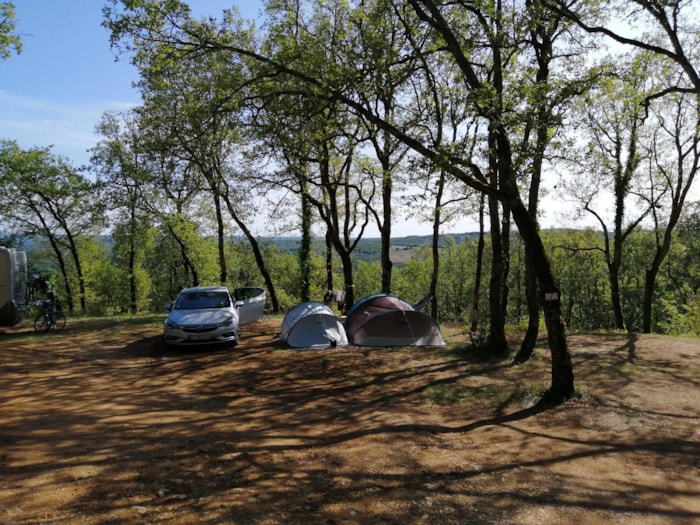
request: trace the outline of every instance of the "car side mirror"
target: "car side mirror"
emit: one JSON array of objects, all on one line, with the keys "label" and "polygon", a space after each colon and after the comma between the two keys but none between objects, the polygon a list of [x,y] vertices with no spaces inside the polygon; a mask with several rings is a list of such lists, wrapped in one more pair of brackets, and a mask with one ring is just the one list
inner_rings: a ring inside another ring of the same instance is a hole
[{"label": "car side mirror", "polygon": [[166,311],[171,311],[173,305],[171,303],[167,303],[163,305],[163,306]]},{"label": "car side mirror", "polygon": [[236,301],[235,304],[236,308],[239,308],[245,304],[244,301]]}]

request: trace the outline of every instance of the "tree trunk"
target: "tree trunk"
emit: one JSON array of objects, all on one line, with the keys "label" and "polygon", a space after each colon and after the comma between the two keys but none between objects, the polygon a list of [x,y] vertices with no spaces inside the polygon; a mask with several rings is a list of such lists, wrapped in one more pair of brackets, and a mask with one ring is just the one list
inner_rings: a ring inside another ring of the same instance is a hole
[{"label": "tree trunk", "polygon": [[214,200],[217,225],[218,254],[220,271],[220,285],[226,285],[227,279],[227,269],[225,249],[225,227],[223,219],[220,200],[218,194],[214,193]]},{"label": "tree trunk", "polygon": [[438,310],[437,287],[439,276],[440,263],[439,248],[439,241],[441,218],[442,197],[445,183],[445,173],[442,169],[438,180],[437,191],[435,201],[435,209],[433,222],[432,243],[432,269],[430,281],[430,288],[429,292],[431,296],[431,314],[433,318],[438,319]]},{"label": "tree trunk", "polygon": [[504,356],[509,351],[505,332],[505,320],[503,308],[503,303],[506,286],[504,280],[507,265],[504,259],[504,248],[500,221],[499,200],[489,196],[489,201],[491,229],[491,239],[492,257],[491,272],[489,284],[489,332],[487,345],[492,355],[497,356]]},{"label": "tree trunk", "polygon": [[128,249],[128,272],[130,299],[130,311],[132,314],[136,314],[138,309],[137,298],[137,284],[135,272],[136,260],[136,211],[133,205],[130,208],[129,230]]},{"label": "tree trunk", "polygon": [[333,246],[330,232],[326,231],[325,239],[326,251],[326,276],[327,288],[330,292],[334,290],[333,265]]},{"label": "tree trunk", "polygon": [[610,282],[611,305],[612,305],[614,323],[616,330],[625,330],[625,325],[621,300],[621,295],[619,283],[619,265],[609,265],[608,271]]},{"label": "tree trunk", "polygon": [[543,306],[551,359],[551,385],[544,400],[559,402],[576,397],[572,360],[568,345],[565,326],[561,310],[561,295],[554,278],[550,263],[536,225],[518,196],[516,190],[511,189],[511,194],[515,196],[510,199],[510,203],[513,217],[523,239],[528,256],[532,259],[540,287],[540,295]]},{"label": "tree trunk", "polygon": [[251,246],[257,266],[262,276],[269,294],[273,313],[279,313],[279,303],[273,282],[265,264],[260,247],[255,237],[237,215],[227,193],[223,197],[232,218],[241,230]]},{"label": "tree trunk", "polygon": [[68,243],[69,250],[73,261],[78,282],[79,292],[79,299],[82,314],[86,312],[86,295],[84,275],[83,273],[82,266],[75,240],[67,225],[64,225],[64,229]]},{"label": "tree trunk", "polygon": [[472,309],[471,332],[475,333],[478,329],[480,310],[480,293],[483,267],[483,263],[485,244],[485,224],[484,220],[485,202],[485,195],[481,194],[480,198],[479,217],[479,236],[477,246],[477,253],[473,293],[472,296]]},{"label": "tree trunk", "polygon": [[382,191],[383,214],[382,223],[379,229],[381,237],[381,260],[382,276],[381,289],[383,293],[391,293],[392,289],[392,273],[393,263],[390,258],[392,219],[392,192],[393,186],[392,175],[387,165],[383,170]]},{"label": "tree trunk", "polygon": [[[489,332],[487,346],[490,353],[496,357],[504,357],[508,352],[508,345],[505,330],[505,311],[504,306],[507,295],[507,271],[508,265],[504,239],[504,233],[509,236],[506,217],[509,213],[507,203],[502,199],[497,198],[495,194],[487,194],[488,199],[492,257],[489,287]],[[500,190],[502,185],[511,174],[509,169],[505,169],[509,164],[504,163],[499,150],[502,146],[497,127],[491,124],[488,133],[489,157],[489,185],[496,192]],[[503,206],[503,224],[501,220],[501,206]]]},{"label": "tree trunk", "polygon": [[353,306],[355,301],[354,282],[354,277],[352,260],[350,254],[344,251],[339,254],[343,268],[344,284],[345,282],[344,289],[345,293],[344,300],[344,304],[342,310],[346,312]]},{"label": "tree trunk", "polygon": [[[608,273],[610,281],[611,307],[612,306],[615,328],[619,330],[624,330],[625,326],[624,317],[621,300],[620,285],[620,270],[622,263],[622,251],[625,234],[623,234],[623,222],[625,214],[625,198],[628,194],[629,179],[635,168],[631,167],[621,174],[617,174],[615,180],[615,210],[612,254],[605,253],[608,259]],[[633,154],[636,150],[636,133],[633,133],[630,143],[630,152]],[[605,239],[606,252],[610,251],[608,239]]]},{"label": "tree trunk", "polygon": [[306,196],[306,192],[302,190],[301,199],[301,240],[298,258],[299,256],[301,301],[306,302],[310,301],[310,284],[311,264],[310,260],[311,252],[311,222],[312,216],[310,204]]},{"label": "tree trunk", "polygon": [[135,271],[136,252],[135,239],[133,232],[130,237],[129,244],[128,267],[129,282],[130,302],[130,311],[132,314],[136,314],[138,309],[137,300],[137,285]]},{"label": "tree trunk", "polygon": [[66,295],[66,302],[69,314],[74,312],[74,300],[72,290],[68,276],[65,260],[58,244],[53,236],[49,234],[47,237],[56,256],[63,281]]},{"label": "tree trunk", "polygon": [[533,354],[539,332],[540,306],[540,300],[538,292],[538,283],[534,265],[535,264],[529,255],[529,250],[526,250],[525,259],[525,293],[528,316],[528,324],[527,329],[518,353],[514,359],[514,363],[519,364],[528,361]]},{"label": "tree trunk", "polygon": [[652,329],[653,325],[652,320],[653,303],[656,279],[660,270],[663,261],[669,252],[671,240],[671,236],[669,232],[675,227],[677,220],[672,217],[673,222],[670,222],[666,229],[662,243],[658,246],[652,263],[645,273],[644,293],[643,304],[643,322],[642,329],[643,333],[652,333]]}]

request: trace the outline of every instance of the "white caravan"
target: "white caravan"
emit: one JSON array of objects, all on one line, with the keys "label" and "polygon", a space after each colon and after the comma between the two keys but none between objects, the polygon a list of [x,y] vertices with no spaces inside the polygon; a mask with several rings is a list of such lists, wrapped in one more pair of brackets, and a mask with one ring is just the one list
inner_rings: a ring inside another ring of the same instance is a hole
[{"label": "white caravan", "polygon": [[0,326],[14,326],[20,322],[26,309],[27,263],[27,257],[24,251],[0,246]]}]

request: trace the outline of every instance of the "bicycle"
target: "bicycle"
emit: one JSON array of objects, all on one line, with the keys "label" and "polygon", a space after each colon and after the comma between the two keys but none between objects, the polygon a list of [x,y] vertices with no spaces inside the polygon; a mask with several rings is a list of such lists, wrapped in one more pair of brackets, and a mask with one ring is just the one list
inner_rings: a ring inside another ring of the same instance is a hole
[{"label": "bicycle", "polygon": [[47,332],[51,330],[60,331],[65,327],[66,322],[66,318],[59,304],[57,299],[51,298],[40,302],[41,308],[39,315],[35,318],[34,327],[35,331],[40,331]]}]

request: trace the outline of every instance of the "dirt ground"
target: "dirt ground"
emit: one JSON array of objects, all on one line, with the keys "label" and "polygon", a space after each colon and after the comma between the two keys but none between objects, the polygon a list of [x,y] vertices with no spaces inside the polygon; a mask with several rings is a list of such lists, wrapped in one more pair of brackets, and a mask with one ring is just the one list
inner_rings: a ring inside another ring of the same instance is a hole
[{"label": "dirt ground", "polygon": [[72,320],[61,334],[33,334],[27,326],[4,330],[0,337],[0,523],[5,524],[431,524],[700,524],[700,340],[630,335],[570,335],[579,399],[554,408],[540,408],[533,402],[549,381],[549,355],[542,346],[526,365],[474,362],[453,347],[466,336],[445,331],[449,349],[380,349],[290,350],[274,338],[282,319],[273,317],[244,328],[237,348],[165,353],[158,347],[159,323],[127,321],[114,325]]}]

